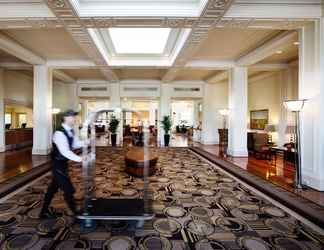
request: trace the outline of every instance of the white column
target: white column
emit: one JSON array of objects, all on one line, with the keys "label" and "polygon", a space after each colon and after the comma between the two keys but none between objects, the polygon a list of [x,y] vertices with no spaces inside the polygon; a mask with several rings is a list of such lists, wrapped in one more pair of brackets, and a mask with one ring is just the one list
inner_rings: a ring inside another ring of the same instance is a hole
[{"label": "white column", "polygon": [[278,135],[277,145],[279,146],[283,146],[286,141],[286,132],[285,134],[287,123],[287,109],[283,106],[284,101],[288,99],[288,86],[290,85],[287,81],[291,81],[291,70],[290,68],[282,72],[280,72],[281,76],[280,78],[279,89],[279,98],[278,96],[280,108],[279,109],[279,116],[277,129]]},{"label": "white column", "polygon": [[247,68],[243,67],[235,67],[230,70],[229,79],[229,108],[230,112],[229,117],[229,127],[228,154],[235,157],[243,157],[248,156],[247,145],[247,123],[248,101],[248,97],[247,93],[248,89],[248,81]]},{"label": "white column", "polygon": [[110,86],[111,95],[110,96],[110,107],[115,108],[119,108],[121,107],[120,92],[120,84],[118,83],[111,83]]},{"label": "white column", "polygon": [[[109,104],[111,108],[115,108],[120,109],[121,107],[120,88],[120,84],[118,83],[111,83],[110,86],[111,95],[110,96],[110,102]],[[120,111],[116,118],[120,120],[117,136],[117,145],[122,145],[123,139],[123,125],[122,114]]]},{"label": "white column", "polygon": [[157,106],[156,108],[156,103],[151,101],[149,105],[149,125],[155,125],[156,116],[156,112]]},{"label": "white column", "polygon": [[280,94],[278,98],[279,98],[279,102],[280,106],[279,115],[278,128],[277,126],[278,132],[278,143],[277,141],[278,146],[282,146],[286,143],[289,142],[289,135],[286,134],[286,127],[289,125],[293,125],[294,123],[294,118],[292,113],[288,112],[283,103],[287,100],[293,100],[298,98],[298,93],[295,91],[298,86],[297,78],[295,78],[295,73],[297,76],[297,70],[295,67],[291,67],[281,72],[280,89],[279,88]]},{"label": "white column", "polygon": [[301,115],[301,157],[302,179],[303,183],[316,189],[324,192],[324,131],[323,127],[324,121],[324,52],[324,18],[321,19],[315,22],[302,28],[299,33],[300,41],[300,45],[299,54],[300,58],[299,63],[299,99],[308,99]]},{"label": "white column", "polygon": [[5,111],[4,96],[5,98],[4,89],[4,70],[2,69],[0,69],[0,152],[4,152],[5,150]]},{"label": "white column", "polygon": [[220,143],[219,142],[218,128],[222,128],[222,119],[218,111],[227,107],[227,88],[226,83],[210,84],[206,83],[204,87],[203,108],[201,143],[206,145],[216,144]]},{"label": "white column", "polygon": [[44,65],[35,65],[34,68],[34,78],[33,101],[33,146],[32,153],[40,155],[46,155],[50,153],[52,145],[52,81],[52,70]]},{"label": "white column", "polygon": [[161,126],[161,121],[163,118],[163,116],[166,116],[171,115],[171,105],[170,88],[169,84],[161,84],[160,104],[159,116],[158,125],[157,123],[158,129],[158,143],[159,141],[160,145],[164,145],[164,132],[162,127]]}]

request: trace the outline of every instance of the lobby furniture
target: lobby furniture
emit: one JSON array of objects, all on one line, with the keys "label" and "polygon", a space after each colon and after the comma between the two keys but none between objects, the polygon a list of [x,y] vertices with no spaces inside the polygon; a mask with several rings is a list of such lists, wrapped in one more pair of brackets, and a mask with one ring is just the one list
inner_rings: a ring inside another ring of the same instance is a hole
[{"label": "lobby furniture", "polygon": [[286,147],[279,147],[273,146],[275,147],[271,147],[271,159],[273,156],[274,160],[274,165],[276,165],[278,157],[279,156],[283,158],[283,161],[284,165],[288,162],[295,164],[295,159],[297,159],[296,155],[297,153],[294,148]]},{"label": "lobby furniture", "polygon": [[228,129],[218,129],[219,137],[220,152],[223,154],[226,154],[227,153],[228,143]]},{"label": "lobby furniture", "polygon": [[17,149],[25,147],[30,146],[33,144],[33,129],[31,128],[28,128],[24,129],[12,129],[6,130],[5,135],[6,149],[9,150]]},{"label": "lobby furniture", "polygon": [[253,153],[256,158],[263,159],[270,159],[270,146],[268,142],[268,135],[265,133],[250,133],[253,135],[248,136],[248,147],[249,151]]},{"label": "lobby furniture", "polygon": [[[133,176],[139,177],[143,177],[144,175],[144,166],[147,166],[149,169],[148,174],[152,176],[155,172],[155,167],[158,159],[158,155],[153,151],[151,149],[134,147],[128,151],[125,157],[125,161],[126,167],[125,171],[129,174]],[[148,155],[144,155],[145,152]]]},{"label": "lobby furniture", "polygon": [[105,133],[105,125],[95,125],[95,128],[96,134],[100,134]]}]

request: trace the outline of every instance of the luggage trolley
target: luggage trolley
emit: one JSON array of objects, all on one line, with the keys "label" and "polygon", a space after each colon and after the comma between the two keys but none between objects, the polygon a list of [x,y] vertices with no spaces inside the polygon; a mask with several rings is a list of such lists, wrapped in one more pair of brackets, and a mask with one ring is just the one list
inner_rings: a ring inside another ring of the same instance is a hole
[{"label": "luggage trolley", "polygon": [[[144,184],[143,199],[123,199],[115,198],[111,199],[97,198],[94,195],[94,179],[96,155],[95,137],[95,127],[94,123],[101,112],[113,112],[120,117],[121,109],[117,108],[115,109],[106,109],[90,113],[81,130],[81,136],[85,139],[90,140],[90,152],[88,146],[83,147],[82,154],[87,157],[88,160],[82,162],[82,173],[84,181],[84,187],[85,193],[84,202],[84,206],[82,214],[77,216],[78,219],[82,220],[83,227],[93,227],[96,220],[117,220],[138,221],[137,225],[141,225],[146,220],[150,220],[154,218],[154,213],[152,212],[151,199],[148,190],[148,180],[149,168],[148,164],[144,164],[143,175]],[[144,144],[144,159],[147,155],[147,148]],[[90,129],[90,139],[89,137],[89,127]],[[135,110],[130,112],[136,112]]]}]

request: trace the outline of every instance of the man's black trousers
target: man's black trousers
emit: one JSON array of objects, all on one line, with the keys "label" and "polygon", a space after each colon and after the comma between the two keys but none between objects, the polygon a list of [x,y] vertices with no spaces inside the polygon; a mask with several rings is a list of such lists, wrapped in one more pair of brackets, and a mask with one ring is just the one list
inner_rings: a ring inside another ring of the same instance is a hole
[{"label": "man's black trousers", "polygon": [[49,206],[54,196],[58,191],[60,189],[62,190],[64,194],[64,198],[67,204],[74,214],[75,212],[76,214],[76,208],[74,199],[73,195],[75,192],[75,190],[68,175],[68,166],[67,161],[65,161],[53,160],[52,172],[53,178],[52,176],[52,181],[47,190],[44,200],[43,209],[42,207],[42,212],[44,212],[48,211]]}]

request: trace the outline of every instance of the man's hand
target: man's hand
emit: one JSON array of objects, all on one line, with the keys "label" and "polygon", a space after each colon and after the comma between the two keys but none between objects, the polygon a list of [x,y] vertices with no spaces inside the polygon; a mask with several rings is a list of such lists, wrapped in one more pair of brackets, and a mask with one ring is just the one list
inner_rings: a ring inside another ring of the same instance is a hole
[{"label": "man's hand", "polygon": [[87,155],[82,155],[81,159],[82,157],[82,162],[85,162],[90,160],[89,156]]}]

